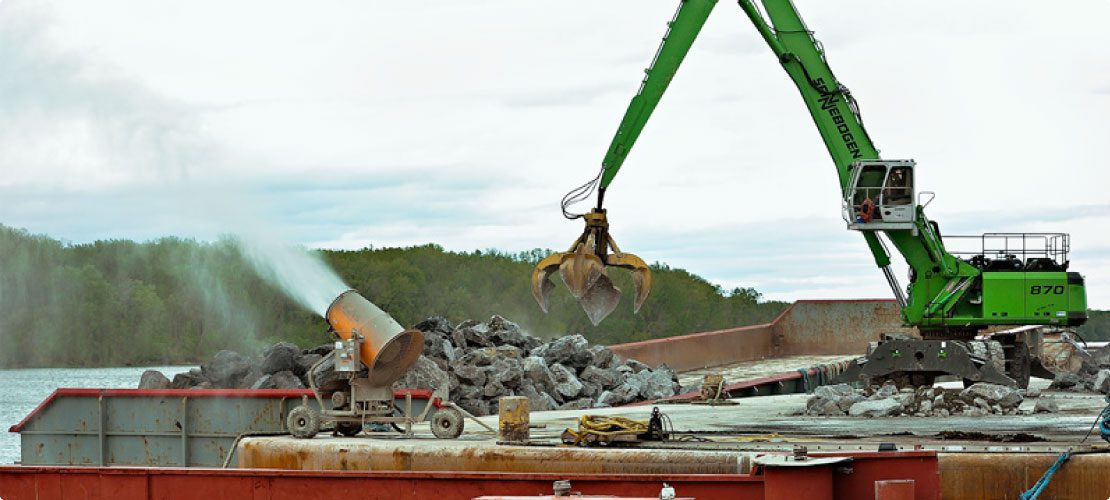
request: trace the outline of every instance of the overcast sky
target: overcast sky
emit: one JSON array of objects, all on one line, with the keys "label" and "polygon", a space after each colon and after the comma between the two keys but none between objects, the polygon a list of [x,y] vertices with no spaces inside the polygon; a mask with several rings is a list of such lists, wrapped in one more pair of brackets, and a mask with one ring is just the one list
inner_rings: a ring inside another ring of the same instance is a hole
[{"label": "overcast sky", "polygon": [[[526,0],[300,2],[3,0],[0,11],[0,223],[76,242],[108,238],[152,239],[166,234],[207,238],[254,225],[312,247],[351,248],[438,243],[452,250],[564,248],[581,232],[581,221],[564,221],[557,206],[563,193],[593,176],[625,107],[636,89],[677,2],[673,0],[546,1]],[[1105,37],[1110,0],[1073,0],[1062,9],[1031,1],[796,1],[798,7],[824,44],[833,69],[859,100],[866,124],[885,157],[917,160],[919,189],[938,192],[928,211],[947,235],[999,231],[1058,231],[1072,233],[1072,269],[1086,274],[1091,305],[1110,309],[1110,51]],[[859,235],[844,229],[835,170],[791,82],[735,3],[721,1],[606,198],[614,235],[624,250],[697,273],[725,287],[752,286],[774,299],[890,297]]]}]

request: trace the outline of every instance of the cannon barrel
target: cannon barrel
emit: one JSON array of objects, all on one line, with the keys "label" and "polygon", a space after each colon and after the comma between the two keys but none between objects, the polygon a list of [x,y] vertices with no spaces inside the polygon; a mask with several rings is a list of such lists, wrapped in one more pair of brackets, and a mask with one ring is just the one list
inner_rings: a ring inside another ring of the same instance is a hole
[{"label": "cannon barrel", "polygon": [[423,333],[417,330],[406,330],[390,316],[354,290],[348,290],[337,297],[327,309],[326,319],[333,329],[342,339],[347,340],[356,334],[362,337],[360,352],[360,360],[369,370],[368,378],[374,385],[388,385],[401,378],[418,359],[424,348]]}]

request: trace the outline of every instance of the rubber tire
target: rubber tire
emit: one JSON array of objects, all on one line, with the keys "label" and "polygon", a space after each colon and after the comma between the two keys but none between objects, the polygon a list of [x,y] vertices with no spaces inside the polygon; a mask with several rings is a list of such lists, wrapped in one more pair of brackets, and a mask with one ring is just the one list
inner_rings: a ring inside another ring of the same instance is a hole
[{"label": "rubber tire", "polygon": [[335,430],[340,434],[347,437],[352,437],[357,435],[363,431],[362,424],[350,422],[335,422]]},{"label": "rubber tire", "polygon": [[461,412],[453,408],[446,407],[438,410],[433,414],[431,421],[431,429],[435,437],[442,439],[454,439],[458,437],[462,434],[464,427],[464,418]]},{"label": "rubber tire", "polygon": [[304,439],[314,438],[320,429],[320,416],[316,411],[307,406],[302,405],[294,408],[289,412],[286,421],[287,428],[294,437]]}]

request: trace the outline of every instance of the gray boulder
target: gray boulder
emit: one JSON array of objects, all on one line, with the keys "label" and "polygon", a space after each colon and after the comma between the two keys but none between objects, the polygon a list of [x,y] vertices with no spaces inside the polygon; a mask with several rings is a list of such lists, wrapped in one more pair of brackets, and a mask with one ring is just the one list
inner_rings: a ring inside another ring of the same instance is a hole
[{"label": "gray boulder", "polygon": [[522,363],[522,368],[525,378],[529,380],[540,390],[546,392],[550,392],[554,390],[554,376],[548,366],[544,358],[537,356],[527,356]]},{"label": "gray boulder", "polygon": [[322,358],[322,356],[315,353],[308,353],[306,354],[302,354],[297,357],[295,361],[294,373],[302,377],[310,370],[312,366]]},{"label": "gray boulder", "polygon": [[627,368],[633,373],[638,373],[645,370],[650,370],[649,366],[643,363],[633,359],[628,359],[623,362],[618,369],[619,371],[623,367]]},{"label": "gray boulder", "polygon": [[451,398],[452,401],[457,401],[465,399],[470,399],[477,400],[482,398],[482,386],[464,385],[459,385],[456,391],[452,391]]},{"label": "gray boulder", "polygon": [[585,398],[596,399],[604,390],[604,388],[598,384],[591,382],[579,379],[583,386],[583,388],[579,396],[581,398]]},{"label": "gray boulder", "polygon": [[485,386],[489,370],[463,363],[461,360],[451,364],[451,370],[459,380],[461,385],[470,385],[480,387]]},{"label": "gray boulder", "polygon": [[606,369],[614,368],[617,363],[617,356],[607,347],[599,345],[595,345],[589,349],[593,358],[591,366],[601,369]]},{"label": "gray boulder", "polygon": [[252,385],[251,389],[303,389],[305,387],[301,381],[292,371],[288,370],[265,375]]},{"label": "gray boulder", "polygon": [[220,350],[210,362],[201,366],[202,371],[207,379],[217,388],[233,388],[237,386],[241,378],[247,374],[252,366],[250,359],[233,351]]},{"label": "gray boulder", "polygon": [[648,374],[641,378],[642,382],[641,386],[640,395],[644,400],[657,400],[674,396],[676,389],[673,379],[673,373],[664,365],[658,369],[651,371],[644,371],[635,375],[638,377],[644,374]]},{"label": "gray boulder", "polygon": [[446,362],[450,356],[453,356],[454,349],[450,342],[446,334],[436,331],[424,332],[424,347],[423,354],[438,362]]},{"label": "gray boulder", "polygon": [[570,400],[558,407],[559,410],[576,410],[593,408],[594,402],[591,398],[580,398],[578,399]]},{"label": "gray boulder", "polygon": [[547,361],[548,365],[561,364],[577,371],[590,364],[593,359],[593,355],[590,351],[588,342],[580,333],[555,339],[546,344],[533,349],[532,355],[542,356]]},{"label": "gray boulder", "polygon": [[586,366],[578,376],[581,381],[592,383],[604,388],[610,388],[618,384],[621,379],[620,375],[616,370],[600,368],[595,366]]},{"label": "gray boulder", "polygon": [[273,374],[282,371],[292,371],[296,369],[296,359],[301,353],[301,349],[294,344],[286,342],[280,342],[266,348],[262,353],[259,368],[263,374]]},{"label": "gray boulder", "polygon": [[493,347],[495,344],[488,336],[489,329],[487,325],[473,320],[469,320],[459,324],[455,329],[453,337],[457,340],[460,333],[464,343],[458,347]]},{"label": "gray boulder", "polygon": [[817,387],[814,391],[814,396],[835,400],[844,397],[858,395],[860,391],[847,384],[838,384],[834,385],[825,385]]},{"label": "gray boulder", "polygon": [[442,388],[449,390],[450,384],[450,378],[447,372],[440,368],[438,364],[422,354],[405,375],[393,384],[393,387],[399,389],[403,388],[412,389],[429,389],[434,390]]},{"label": "gray boulder", "polygon": [[140,389],[168,389],[172,387],[172,381],[159,371],[155,370],[147,370],[142,373],[138,387]]},{"label": "gray boulder", "polygon": [[499,380],[493,378],[489,378],[482,390],[482,396],[485,400],[495,402],[498,397],[513,395],[512,391],[503,385]]},{"label": "gray boulder", "polygon": [[1068,372],[1060,372],[1055,374],[1054,380],[1050,385],[1051,388],[1064,389],[1070,389],[1074,388],[1078,385],[1080,385],[1080,379],[1076,374]]},{"label": "gray boulder", "polygon": [[1055,413],[1059,410],[1057,403],[1053,400],[1049,398],[1039,398],[1035,403],[1033,411],[1036,413]]},{"label": "gray boulder", "polygon": [[1003,385],[979,382],[972,385],[962,391],[960,395],[963,400],[972,402],[981,407],[985,406],[975,400],[982,399],[987,409],[996,404],[1003,408],[1015,408],[1022,402],[1023,397],[1016,389]]},{"label": "gray boulder", "polygon": [[466,411],[475,416],[485,416],[491,414],[489,410],[490,408],[488,403],[480,399],[461,399],[456,404]]},{"label": "gray boulder", "polygon": [[859,393],[848,395],[838,399],[836,403],[839,409],[843,412],[848,412],[851,407],[858,402],[867,400],[868,399]]},{"label": "gray boulder", "polygon": [[527,384],[517,394],[529,398],[530,411],[545,411],[557,409],[559,404],[555,399],[545,392],[538,391],[534,386]]},{"label": "gray boulder", "polygon": [[448,336],[455,330],[448,321],[447,319],[441,316],[432,316],[434,317],[429,317],[413,326],[414,328],[425,333],[437,333],[441,336]]},{"label": "gray boulder", "polygon": [[849,408],[849,416],[882,417],[891,416],[899,414],[904,409],[898,401],[891,397],[891,398],[861,401],[854,404]]},{"label": "gray boulder", "polygon": [[561,400],[565,402],[577,398],[581,393],[583,389],[583,385],[577,378],[573,370],[559,363],[556,363],[549,366],[554,378],[554,394],[552,394],[557,400]]},{"label": "gray boulder", "polygon": [[843,416],[846,412],[838,405],[839,399],[831,399],[816,395],[812,395],[807,401],[805,413],[810,415],[829,416]]},{"label": "gray boulder", "polygon": [[208,387],[212,387],[211,383],[199,368],[193,368],[186,372],[175,374],[171,383],[171,388],[180,389],[194,388],[203,383],[208,383]]},{"label": "gray boulder", "polygon": [[868,396],[868,400],[878,400],[890,398],[897,394],[899,392],[896,386],[892,383],[887,383],[876,389],[873,393]]},{"label": "gray boulder", "polygon": [[516,357],[519,357],[519,350],[510,346],[504,346],[501,348],[487,347],[474,349],[462,355],[459,359],[460,363],[473,366],[489,366],[501,356],[511,353],[514,349],[517,352]]},{"label": "gray boulder", "polygon": [[[826,405],[823,401],[827,401],[836,406],[841,414],[848,411],[851,406],[856,403],[865,399],[861,391],[854,388],[847,384],[819,386],[814,391],[814,396],[810,398],[811,403],[816,398],[822,401],[821,406],[823,409]],[[830,407],[827,413],[815,413],[817,414],[836,414]],[[812,405],[807,404],[807,408]]]},{"label": "gray boulder", "polygon": [[1098,372],[1094,379],[1092,390],[1105,394],[1110,394],[1110,369],[1103,369],[1098,371]]},{"label": "gray boulder", "polygon": [[254,384],[266,374],[262,373],[261,368],[257,365],[253,365],[245,376],[241,378],[237,386],[238,388],[247,389],[251,388]]},{"label": "gray boulder", "polygon": [[490,378],[498,381],[504,386],[510,389],[514,389],[520,387],[524,375],[521,360],[517,357],[498,357],[496,361],[491,365]]},{"label": "gray boulder", "polygon": [[497,345],[507,345],[516,347],[525,350],[531,349],[539,344],[539,340],[531,337],[523,333],[518,325],[498,315],[493,315],[486,324],[489,339]]}]

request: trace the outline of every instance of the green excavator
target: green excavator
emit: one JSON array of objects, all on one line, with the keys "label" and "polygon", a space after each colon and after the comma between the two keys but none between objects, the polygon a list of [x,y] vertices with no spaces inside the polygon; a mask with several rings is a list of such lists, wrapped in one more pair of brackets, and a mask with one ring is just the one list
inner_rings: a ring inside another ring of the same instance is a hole
[{"label": "green excavator", "polygon": [[[937,375],[956,375],[967,383],[982,381],[1026,387],[1030,374],[1050,376],[1022,340],[1005,336],[976,339],[977,335],[1008,325],[1044,325],[1071,327],[1085,323],[1087,314],[1084,280],[1080,273],[1068,271],[1069,235],[1060,233],[989,233],[972,237],[942,237],[938,224],[927,218],[924,211],[934,193],[914,191],[914,160],[883,160],[862,121],[856,99],[831,71],[823,49],[790,0],[739,0],[741,7],[799,91],[833,161],[840,181],[843,215],[848,228],[862,234],[877,266],[881,269],[900,307],[904,325],[916,328],[919,336],[890,336],[873,344],[854,371],[872,383],[890,379],[901,385],[930,385]],[[566,218],[585,218],[586,230],[565,253],[555,253],[539,263],[532,275],[533,292],[544,311],[547,307],[547,298],[554,286],[549,277],[557,271],[595,325],[616,308],[621,296],[607,276],[606,266],[630,269],[636,289],[634,306],[637,312],[651,292],[651,270],[640,257],[620,251],[610,234],[603,197],[715,5],[717,0],[682,0],[636,95],[632,99],[595,178],[571,192],[561,201]],[[892,271],[888,242],[905,260],[911,272],[905,292]],[[586,214],[571,214],[569,206],[597,193],[597,205]],[[962,242],[971,249],[949,250],[945,240]]]}]

